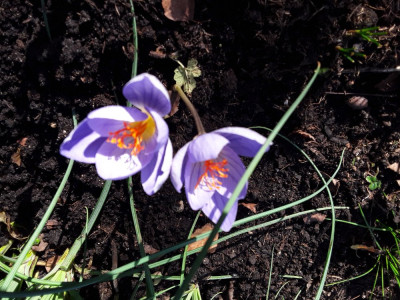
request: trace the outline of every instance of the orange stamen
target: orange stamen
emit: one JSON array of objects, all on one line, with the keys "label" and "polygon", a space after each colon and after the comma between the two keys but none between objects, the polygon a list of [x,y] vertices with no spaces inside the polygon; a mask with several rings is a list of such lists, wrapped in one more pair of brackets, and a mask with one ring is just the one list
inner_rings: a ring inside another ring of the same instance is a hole
[{"label": "orange stamen", "polygon": [[123,122],[123,128],[114,132],[110,132],[109,137],[106,141],[110,143],[115,144],[122,149],[132,149],[131,154],[136,156],[145,148],[142,144],[143,140],[147,140],[154,134],[155,130],[155,122],[150,115],[146,120],[134,122]]},{"label": "orange stamen", "polygon": [[204,161],[205,172],[201,175],[195,187],[196,188],[201,184],[205,185],[206,186],[211,190],[215,188],[215,189],[219,190],[219,189],[222,184],[222,182],[217,178],[227,178],[229,174],[225,174],[230,170],[226,168],[224,168],[228,162],[225,158],[224,160],[223,160],[219,162],[215,162],[211,160]]}]

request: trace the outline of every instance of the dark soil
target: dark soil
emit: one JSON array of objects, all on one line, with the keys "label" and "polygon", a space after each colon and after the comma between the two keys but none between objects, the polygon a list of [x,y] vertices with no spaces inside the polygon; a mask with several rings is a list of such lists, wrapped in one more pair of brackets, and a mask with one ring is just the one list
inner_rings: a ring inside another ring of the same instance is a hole
[{"label": "dark soil", "polygon": [[[139,37],[139,73],[148,72],[157,76],[168,88],[172,87],[174,70],[178,66],[169,56],[174,56],[184,63],[191,58],[196,58],[202,71],[191,97],[208,131],[231,125],[246,127],[260,125],[272,128],[308,82],[319,60],[327,72],[317,80],[310,92],[281,132],[307,152],[322,172],[331,175],[337,167],[342,150],[346,148],[343,165],[337,177],[340,185],[334,192],[334,205],[351,207],[337,212],[338,218],[364,224],[358,208],[360,204],[370,225],[376,225],[376,219],[396,229],[400,218],[399,174],[386,167],[400,160],[400,119],[398,61],[400,5],[394,0],[354,1],[260,1],[197,1],[194,20],[189,22],[172,22],[164,16],[160,0],[134,1]],[[6,212],[12,221],[20,226],[22,235],[27,236],[39,222],[63,177],[68,161],[57,152],[61,142],[73,128],[72,108],[80,121],[94,108],[125,102],[120,89],[131,77],[134,49],[132,43],[132,16],[129,1],[112,0],[94,1],[45,1],[51,41],[48,36],[39,1],[3,0],[0,5],[0,192],[0,212]],[[250,299],[265,299],[272,251],[275,253],[270,294],[274,296],[286,282],[279,295],[292,300],[301,288],[300,299],[310,299],[315,295],[321,276],[329,243],[330,221],[308,224],[300,218],[246,234],[218,245],[217,251],[207,256],[196,277],[204,300],[218,293],[224,299]],[[322,182],[303,156],[284,141],[277,139],[251,178],[247,197],[244,202],[257,204],[257,212],[265,211],[299,199],[312,193],[322,186]],[[44,239],[49,245],[40,255],[42,260],[64,252],[79,235],[85,223],[85,207],[93,209],[104,183],[96,174],[94,166],[75,163],[72,174],[51,218],[58,225],[45,227]],[[88,256],[93,270],[110,270],[112,266],[112,245],[116,245],[119,266],[139,258],[125,181],[114,182],[98,223],[88,238]],[[183,193],[178,195],[169,181],[153,198],[143,193],[138,176],[134,176],[135,199],[143,236],[146,244],[159,251],[185,239],[197,212],[190,211]],[[353,245],[376,246],[367,230],[338,223],[328,282],[351,278],[370,269],[377,259],[377,254],[349,248]],[[375,276],[374,272],[360,279],[325,288],[322,299],[360,299],[370,294]],[[188,109],[181,105],[177,113],[167,120],[175,151],[197,134]],[[381,48],[356,37],[346,36],[345,30],[377,25],[388,33],[380,38]],[[111,282],[81,290],[81,295],[88,299],[110,299],[118,293]],[[329,198],[325,192],[305,204],[268,219],[307,209],[329,206]],[[352,63],[334,48],[339,45],[345,47],[361,47],[366,56]],[[124,278],[118,284],[121,299],[128,299],[136,283],[136,279]],[[368,108],[354,111],[345,103],[353,95],[368,98]],[[400,292],[391,278],[385,280],[386,296],[399,300]],[[165,275],[179,275],[180,265],[173,262],[158,270]],[[382,189],[370,191],[365,176],[377,174]],[[235,275],[235,280],[205,281],[208,275]],[[0,247],[11,238],[5,225],[1,225]],[[389,236],[379,234],[377,238],[385,248],[394,245]],[[237,219],[254,214],[241,204]],[[153,54],[157,48],[165,52],[166,59]],[[163,281],[157,289],[167,288],[172,283]],[[282,275],[298,276],[303,279],[284,279]],[[374,292],[378,299],[382,294],[379,287]],[[209,221],[202,215],[199,226]],[[179,213],[180,200],[184,203],[184,210]]]}]

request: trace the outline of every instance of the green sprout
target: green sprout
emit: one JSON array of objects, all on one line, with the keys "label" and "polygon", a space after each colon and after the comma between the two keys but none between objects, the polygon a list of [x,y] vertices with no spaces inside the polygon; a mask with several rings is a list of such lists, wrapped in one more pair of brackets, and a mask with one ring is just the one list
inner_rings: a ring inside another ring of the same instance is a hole
[{"label": "green sprout", "polygon": [[[378,284],[379,276],[382,293],[382,298],[385,299],[385,277],[390,281],[394,280],[400,289],[400,230],[385,225],[378,220],[375,222],[381,226],[379,227],[371,227],[367,221],[362,209],[359,205],[360,212],[365,224],[365,225],[339,220],[339,221],[368,229],[373,240],[375,246],[357,245],[352,245],[350,249],[367,251],[376,255],[376,260],[374,265],[367,271],[361,274],[351,278],[327,284],[329,286],[347,282],[363,277],[375,270],[375,276],[369,299],[373,298],[375,288]],[[375,236],[374,232],[389,232],[393,238],[392,246],[388,247],[382,247]]]},{"label": "green sprout", "polygon": [[201,76],[201,71],[197,64],[199,62],[195,59],[190,59],[187,64],[186,68],[180,61],[176,60],[176,62],[180,65],[174,70],[175,76],[174,74],[174,79],[179,87],[183,87],[184,92],[188,94],[192,94],[190,93],[195,89],[196,85],[195,77],[197,77]]},{"label": "green sprout", "polygon": [[378,179],[377,180],[377,176],[379,172],[380,171],[378,171],[375,176],[368,176],[366,177],[366,181],[370,183],[369,185],[369,189],[372,190],[380,189],[381,187],[382,182]]},{"label": "green sprout", "polygon": [[351,62],[353,63],[356,61],[351,57],[358,57],[365,58],[367,57],[366,54],[359,52],[353,47],[349,48],[344,48],[339,45],[334,48],[337,50],[345,57]]},{"label": "green sprout", "polygon": [[[382,46],[375,37],[385,35],[388,33],[386,32],[376,32],[381,28],[377,27],[369,27],[367,28],[350,30],[346,31],[346,36],[355,36],[375,45],[379,48],[383,47]],[[344,48],[339,45],[334,48],[338,51],[351,62],[354,63],[356,58],[367,58],[366,54],[361,52],[355,47],[348,48]]]},{"label": "green sprout", "polygon": [[372,43],[378,47],[379,48],[383,47],[382,46],[374,37],[375,36],[380,36],[385,35],[388,33],[386,32],[376,32],[376,30],[380,30],[378,26],[374,27],[371,27],[362,29],[348,30],[345,35],[354,36],[358,36],[365,40],[366,41]]},{"label": "green sprout", "polygon": [[186,300],[192,300],[190,299],[196,300],[200,300],[202,299],[200,293],[199,286],[196,284],[192,284],[188,291],[185,292],[184,295],[183,299]]}]

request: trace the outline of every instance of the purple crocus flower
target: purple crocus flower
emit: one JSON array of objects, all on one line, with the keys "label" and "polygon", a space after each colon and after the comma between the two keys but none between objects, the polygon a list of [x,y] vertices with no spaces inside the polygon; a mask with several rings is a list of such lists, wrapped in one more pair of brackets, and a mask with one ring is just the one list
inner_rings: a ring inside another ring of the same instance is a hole
[{"label": "purple crocus flower", "polygon": [[[227,127],[208,133],[200,135],[180,149],[175,156],[173,160],[171,172],[171,180],[176,190],[180,192],[183,185],[185,185],[186,196],[190,205],[193,210],[197,210],[201,209],[206,216],[212,220],[212,222],[217,223],[222,213],[223,209],[230,198],[241,177],[246,170],[239,156],[253,157],[265,142],[266,138],[254,131],[246,128],[236,127]],[[238,202],[236,202],[222,224],[221,229],[225,231],[230,230],[236,218]],[[238,201],[244,198],[247,191],[247,182],[237,199]]]},{"label": "purple crocus flower", "polygon": [[60,154],[80,162],[95,164],[99,176],[106,180],[117,180],[126,178],[141,171],[141,181],[145,192],[150,196],[158,191],[169,175],[172,161],[172,144],[168,137],[169,133],[168,126],[162,117],[170,112],[171,106],[167,90],[156,77],[145,73],[131,79],[123,88],[123,95],[136,107],[108,106],[94,110],[69,134],[60,147]]}]

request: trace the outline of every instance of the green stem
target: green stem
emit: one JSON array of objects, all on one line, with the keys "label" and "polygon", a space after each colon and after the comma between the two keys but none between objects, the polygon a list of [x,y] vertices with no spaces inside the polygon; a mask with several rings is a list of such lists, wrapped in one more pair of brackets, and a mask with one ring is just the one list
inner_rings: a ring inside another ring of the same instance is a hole
[{"label": "green stem", "polygon": [[131,10],[132,16],[133,14],[132,22],[133,40],[134,52],[134,56],[133,60],[131,77],[133,78],[134,77],[137,75],[138,55],[138,37],[137,32],[136,19],[134,7],[133,2],[134,1],[130,0]]},{"label": "green stem", "polygon": [[[187,254],[188,249],[189,245],[186,245],[183,254],[181,270],[180,280],[180,284],[182,284],[184,280],[185,271]],[[196,224],[200,215],[201,211],[202,210],[199,210],[194,220],[187,239],[191,239],[190,238],[194,230]]]},{"label": "green stem", "polygon": [[200,118],[196,109],[189,99],[188,98],[183,91],[180,86],[176,85],[174,85],[174,88],[178,93],[181,98],[192,114],[193,118],[194,118],[197,130],[199,135],[206,133],[206,132]]},{"label": "green stem", "polygon": [[[144,248],[143,241],[136,211],[134,203],[133,191],[131,187],[132,187],[132,177],[128,177],[127,181],[128,183],[128,190],[130,202],[130,207],[135,230],[140,253],[141,257],[145,257],[146,255]],[[146,283],[148,295],[147,294],[148,299],[155,299],[155,294],[153,282],[151,277],[151,273],[147,263],[145,263],[144,266]]]}]

